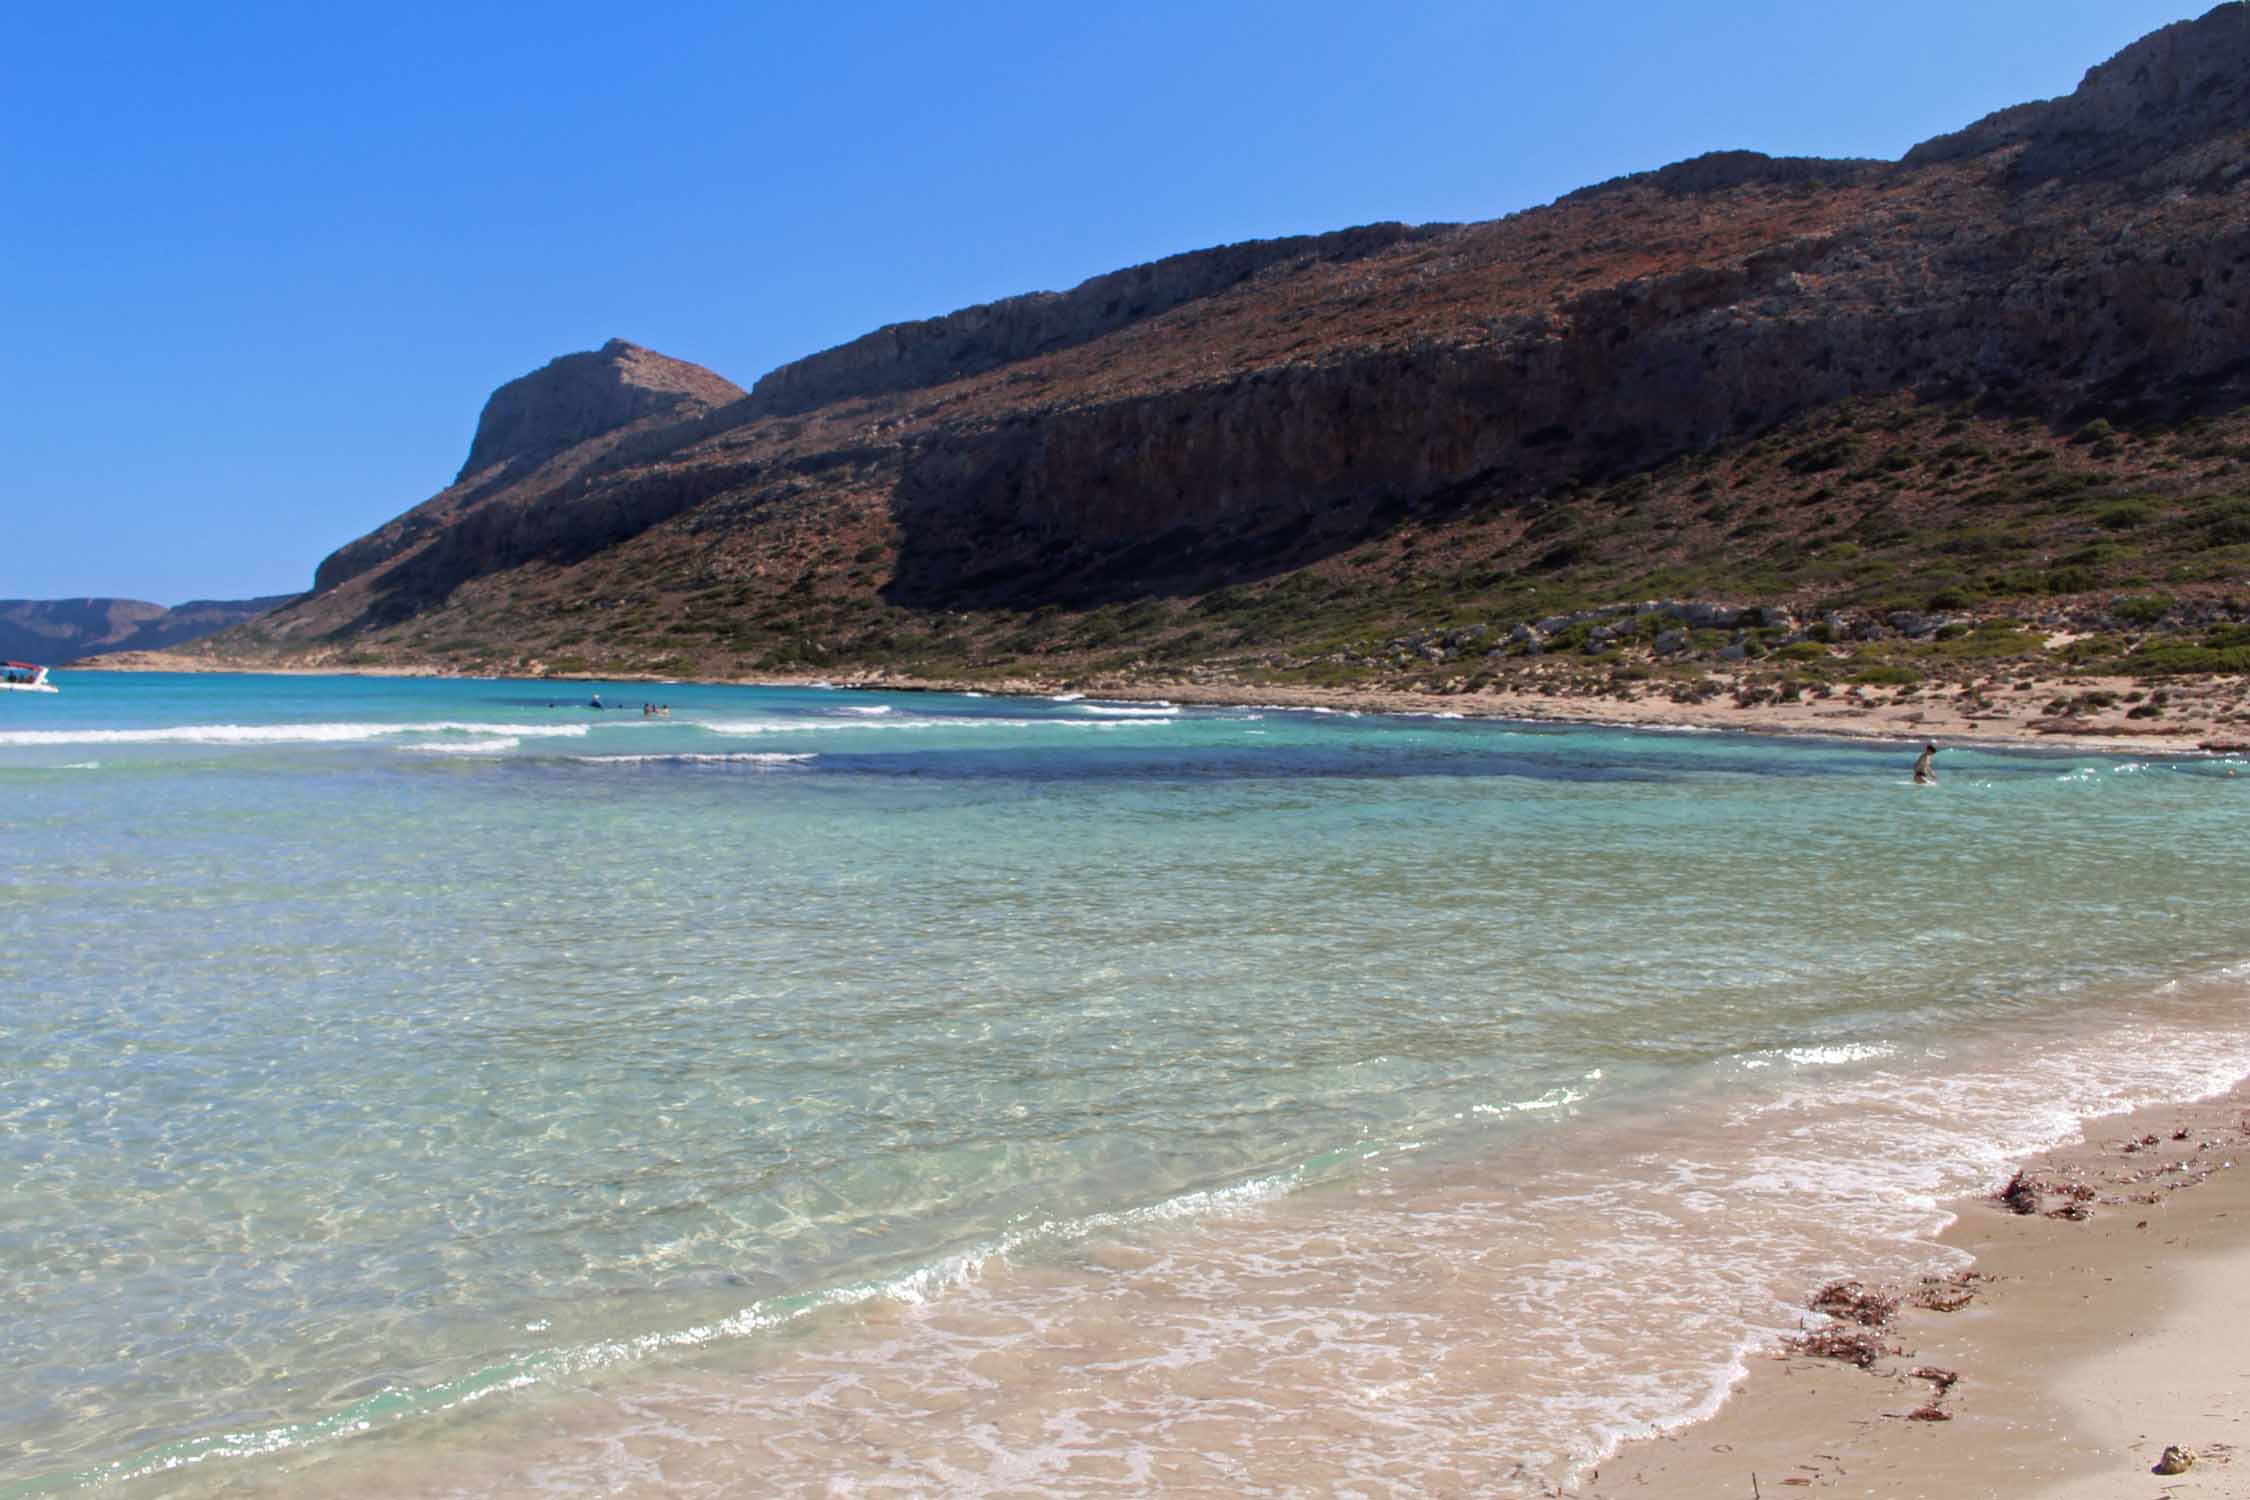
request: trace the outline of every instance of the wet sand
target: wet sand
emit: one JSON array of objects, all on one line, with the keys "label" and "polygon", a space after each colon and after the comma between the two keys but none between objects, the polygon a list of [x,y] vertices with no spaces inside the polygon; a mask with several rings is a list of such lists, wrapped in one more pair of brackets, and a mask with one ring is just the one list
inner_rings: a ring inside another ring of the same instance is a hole
[{"label": "wet sand", "polygon": [[[1880,1288],[1908,1299],[1892,1324],[1874,1331],[1889,1351],[1870,1369],[1778,1349],[1759,1358],[1713,1419],[1625,1447],[1571,1494],[1587,1497],[1780,1495],[1799,1491],[1869,1497],[2045,1497],[2051,1500],[2250,1496],[2250,1170],[2250,1088],[2219,1098],[2091,1122],[2088,1138],[2026,1165],[2043,1190],[2035,1213],[2018,1214],[1991,1198],[1963,1201],[1943,1240],[1976,1256],[1972,1278],[1931,1288],[1939,1308],[1968,1295],[1955,1311],[1912,1306],[1917,1287]],[[2193,1450],[2197,1461],[2178,1476],[2153,1473],[2169,1444]],[[1808,1330],[1829,1321],[1807,1311]],[[2088,1218],[2058,1215],[2079,1204]]]}]

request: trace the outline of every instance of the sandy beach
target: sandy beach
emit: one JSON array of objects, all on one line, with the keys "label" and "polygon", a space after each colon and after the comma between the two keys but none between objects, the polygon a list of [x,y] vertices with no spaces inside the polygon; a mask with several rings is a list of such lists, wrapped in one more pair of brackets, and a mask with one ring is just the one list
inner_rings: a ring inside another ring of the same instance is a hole
[{"label": "sandy beach", "polygon": [[[1976,1257],[1967,1276],[1921,1286],[1864,1288],[1879,1299],[1900,1298],[1896,1314],[1875,1328],[1836,1323],[1881,1348],[1871,1367],[1786,1349],[1766,1352],[1712,1420],[1625,1447],[1574,1493],[1587,1497],[1677,1495],[1754,1497],[1802,1491],[1866,1497],[2046,1497],[2051,1500],[2250,1495],[2250,1253],[2250,1088],[2220,1098],[2092,1121],[2085,1139],[2025,1165],[2037,1197],[2021,1213],[1993,1197],[1961,1201],[1944,1240]],[[2190,1450],[2195,1461],[2176,1475],[2155,1472],[2168,1446]],[[1807,1309],[1808,1332],[1834,1321]]]},{"label": "sandy beach", "polygon": [[[1345,712],[1427,714],[1648,728],[1956,743],[2020,743],[2121,753],[2173,753],[2250,744],[2250,728],[2238,720],[2250,703],[2250,687],[2235,679],[2210,679],[2163,689],[2125,678],[2056,678],[2021,684],[1986,684],[1975,694],[1858,692],[1792,702],[1737,700],[1743,684],[1728,678],[1714,697],[1687,703],[1637,683],[1600,692],[1575,685],[1521,682],[1474,692],[1428,693],[1393,688],[1268,686],[1206,680],[1015,679],[984,683],[867,678],[843,684],[874,689],[970,690],[1030,696],[1075,691],[1124,700],[1223,705],[1255,704]],[[2070,700],[2068,712],[2053,711],[2058,700]],[[2157,712],[2133,716],[2145,704]],[[2152,691],[2165,696],[2150,706]]]}]

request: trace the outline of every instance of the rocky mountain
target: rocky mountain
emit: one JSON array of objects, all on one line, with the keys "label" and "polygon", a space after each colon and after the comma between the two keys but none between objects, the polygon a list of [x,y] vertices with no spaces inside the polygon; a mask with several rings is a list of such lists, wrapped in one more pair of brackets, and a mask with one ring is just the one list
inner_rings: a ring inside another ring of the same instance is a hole
[{"label": "rocky mountain", "polygon": [[144,601],[113,598],[82,598],[58,600],[0,600],[0,656],[54,666],[102,652],[160,650],[197,640],[258,617],[301,596],[278,595],[238,601],[195,600],[172,608]]},{"label": "rocky mountain", "polygon": [[1794,610],[1927,611],[1940,595],[1973,607],[2097,611],[2122,589],[2215,597],[2241,576],[2232,513],[2250,440],[2250,7],[2228,4],[2135,43],[2065,98],[2008,109],[1888,163],[1714,153],[1488,223],[1365,228],[1207,250],[871,335],[767,374],[746,394],[714,374],[621,342],[562,359],[495,392],[456,483],[320,565],[314,593],[204,648],[235,659],[392,660],[481,669],[726,673],[888,663],[972,670],[1033,661],[1259,661],[1307,670],[1369,660],[1366,643],[1418,622],[1506,631],[1540,617],[1687,588]]}]

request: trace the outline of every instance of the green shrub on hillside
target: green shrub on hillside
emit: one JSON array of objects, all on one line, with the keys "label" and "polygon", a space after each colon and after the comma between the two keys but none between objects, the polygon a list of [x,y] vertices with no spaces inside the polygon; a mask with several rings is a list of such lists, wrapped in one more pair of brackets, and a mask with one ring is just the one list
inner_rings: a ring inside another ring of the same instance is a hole
[{"label": "green shrub on hillside", "polygon": [[2128,501],[2111,505],[2100,511],[2095,518],[2097,524],[2107,530],[2120,531],[2136,529],[2155,521],[2160,513],[2156,507],[2144,501]]},{"label": "green shrub on hillside", "polygon": [[1858,438],[1848,433],[1838,433],[1814,441],[1795,450],[1782,460],[1782,466],[1794,473],[1809,474],[1825,472],[1846,466],[1858,451]]},{"label": "green shrub on hillside", "polygon": [[2201,535],[2201,545],[2209,548],[2250,542],[2250,501],[2229,500],[2207,511],[2208,518]]},{"label": "green shrub on hillside", "polygon": [[2111,606],[2111,614],[2126,623],[2145,626],[2155,624],[2172,611],[2176,601],[2163,596],[2140,596],[2120,600]]},{"label": "green shrub on hillside", "polygon": [[2219,673],[2250,673],[2250,645],[2219,647],[2173,642],[2148,644],[2123,659],[2125,669],[2138,676]]}]

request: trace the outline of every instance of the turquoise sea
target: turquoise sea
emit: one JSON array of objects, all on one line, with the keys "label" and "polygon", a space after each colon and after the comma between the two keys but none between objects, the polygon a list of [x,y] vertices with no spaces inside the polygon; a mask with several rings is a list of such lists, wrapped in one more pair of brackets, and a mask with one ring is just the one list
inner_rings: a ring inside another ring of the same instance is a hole
[{"label": "turquoise sea", "polygon": [[1911,747],[1294,711],[706,686],[583,683],[59,673],[60,695],[0,695],[0,1349],[0,1495],[1016,1495],[1541,1493],[1628,1437],[1705,1412],[1823,1277],[1933,1270],[1944,1205],[2095,1114],[2221,1090],[2250,1073],[2250,775],[2226,760],[1953,748],[1935,790],[1906,784]]}]

